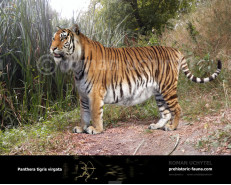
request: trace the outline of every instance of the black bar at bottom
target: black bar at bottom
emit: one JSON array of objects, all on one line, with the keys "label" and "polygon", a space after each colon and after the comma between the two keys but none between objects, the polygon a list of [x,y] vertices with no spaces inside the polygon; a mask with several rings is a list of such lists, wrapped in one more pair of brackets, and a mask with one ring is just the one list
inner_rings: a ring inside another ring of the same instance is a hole
[{"label": "black bar at bottom", "polygon": [[85,183],[90,184],[94,183],[106,184],[110,183],[149,184],[171,184],[178,183],[189,184],[202,183],[211,184],[218,183],[220,184],[231,183],[231,174],[229,169],[231,165],[231,156],[0,156],[0,179],[1,183],[13,184],[28,183],[32,184],[53,183],[57,184],[62,183],[68,184],[73,183]]}]

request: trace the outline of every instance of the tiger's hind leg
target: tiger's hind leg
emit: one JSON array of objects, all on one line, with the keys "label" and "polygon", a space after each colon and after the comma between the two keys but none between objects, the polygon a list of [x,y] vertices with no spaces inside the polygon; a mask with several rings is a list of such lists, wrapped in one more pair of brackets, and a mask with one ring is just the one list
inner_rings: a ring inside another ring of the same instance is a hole
[{"label": "tiger's hind leg", "polygon": [[[163,97],[164,96],[157,92],[155,97],[156,99],[157,105],[159,109],[160,115],[160,119],[156,124],[152,124],[148,127],[151,129],[163,129],[167,131],[171,131],[176,129],[179,123],[180,116],[181,114],[181,110],[180,106],[178,102],[177,94],[175,89],[172,93],[172,95],[167,96],[166,95],[164,99]],[[167,123],[170,121],[171,119],[171,123]]]},{"label": "tiger's hind leg", "polygon": [[159,107],[160,116],[160,120],[155,124],[151,124],[149,127],[149,129],[164,129],[165,126],[170,119],[171,121],[172,116],[170,111],[162,95],[158,92],[155,93],[155,98],[157,103],[158,109]]},{"label": "tiger's hind leg", "polygon": [[167,123],[164,127],[165,130],[167,131],[171,131],[176,129],[179,123],[179,121],[181,113],[181,108],[178,102],[178,98],[176,88],[176,86],[173,86],[172,90],[170,87],[170,93],[168,90],[163,96],[168,107],[172,115],[171,123]]},{"label": "tiger's hind leg", "polygon": [[165,126],[165,130],[167,131],[171,131],[176,129],[179,123],[181,112],[181,108],[178,102],[177,97],[172,103],[168,103],[171,111],[173,115],[173,118],[171,124],[166,124]]}]

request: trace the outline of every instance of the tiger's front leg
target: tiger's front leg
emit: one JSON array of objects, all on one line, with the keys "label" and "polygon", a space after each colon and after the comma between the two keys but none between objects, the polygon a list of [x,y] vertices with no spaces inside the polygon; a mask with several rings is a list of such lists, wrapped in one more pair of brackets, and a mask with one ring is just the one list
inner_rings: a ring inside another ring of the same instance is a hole
[{"label": "tiger's front leg", "polygon": [[89,126],[85,131],[89,134],[98,134],[102,132],[103,130],[103,106],[104,104],[102,96],[101,96],[98,92],[91,95],[90,96],[90,107],[92,123],[92,126]]},{"label": "tiger's front leg", "polygon": [[73,132],[76,133],[81,133],[85,132],[85,131],[90,124],[91,116],[90,112],[89,99],[87,98],[80,97],[80,108],[81,114],[80,112],[81,116],[81,122],[79,126],[74,127]]}]

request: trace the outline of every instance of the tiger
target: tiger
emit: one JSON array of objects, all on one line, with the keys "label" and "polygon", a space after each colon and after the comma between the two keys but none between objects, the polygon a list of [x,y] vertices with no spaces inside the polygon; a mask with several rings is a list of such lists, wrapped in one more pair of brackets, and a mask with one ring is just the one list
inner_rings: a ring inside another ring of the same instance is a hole
[{"label": "tiger", "polygon": [[70,28],[59,28],[54,35],[51,43],[50,52],[56,64],[60,66],[61,71],[66,72],[70,70],[73,71],[75,85],[77,88],[79,96],[81,120],[79,124],[73,130],[74,133],[79,133],[98,134],[104,132],[103,123],[103,108],[104,104],[113,104],[125,106],[131,106],[142,103],[154,95],[159,110],[160,118],[157,123],[151,123],[148,128],[153,130],[160,129],[167,131],[172,131],[176,129],[179,123],[181,112],[181,108],[178,101],[177,90],[177,86],[179,75],[181,69],[188,79],[197,83],[205,83],[214,80],[221,73],[222,64],[219,59],[217,63],[217,70],[210,76],[206,78],[199,78],[194,76],[189,69],[185,58],[180,51],[171,47],[159,46],[133,47],[123,47],[119,48],[111,47],[104,47],[101,43],[92,40],[83,34],[77,24]]}]

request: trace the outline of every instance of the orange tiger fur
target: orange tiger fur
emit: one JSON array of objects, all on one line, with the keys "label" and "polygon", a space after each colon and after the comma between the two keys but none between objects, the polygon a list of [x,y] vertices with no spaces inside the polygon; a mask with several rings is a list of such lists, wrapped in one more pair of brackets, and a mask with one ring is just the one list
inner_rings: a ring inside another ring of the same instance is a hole
[{"label": "orange tiger fur", "polygon": [[[214,74],[207,78],[202,79],[193,76],[189,70],[186,61],[183,56],[178,50],[168,47],[157,46],[145,47],[121,48],[109,48],[105,47],[100,43],[92,40],[80,33],[77,24],[73,31],[69,29],[59,29],[54,36],[50,50],[53,55],[55,60],[60,66],[63,71],[73,70],[75,75],[75,81],[80,96],[81,116],[81,125],[74,128],[74,132],[78,133],[85,132],[92,134],[97,134],[103,132],[103,104],[133,105],[144,101],[153,95],[155,95],[161,118],[157,124],[150,124],[149,129],[158,129],[173,130],[177,128],[179,122],[181,111],[177,96],[177,85],[180,68],[182,69],[186,76],[191,80],[198,83],[204,83],[215,79],[221,70],[221,62],[218,60],[218,69]],[[92,125],[89,124],[92,119]]]}]

